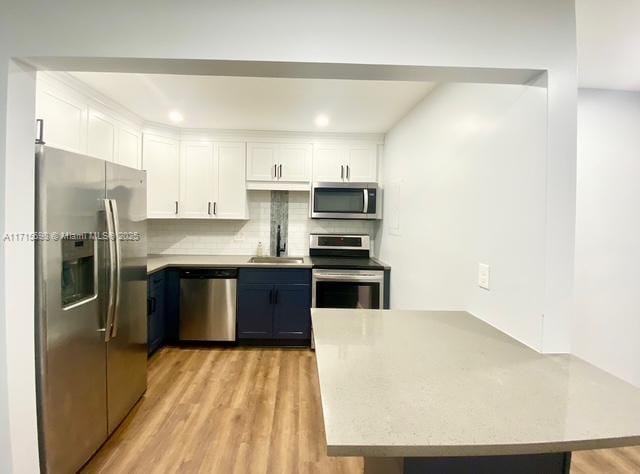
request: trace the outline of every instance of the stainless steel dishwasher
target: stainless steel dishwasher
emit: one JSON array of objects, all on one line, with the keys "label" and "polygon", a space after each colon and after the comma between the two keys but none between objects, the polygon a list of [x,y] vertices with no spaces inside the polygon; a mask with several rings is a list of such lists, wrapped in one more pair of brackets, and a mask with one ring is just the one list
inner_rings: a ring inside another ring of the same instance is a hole
[{"label": "stainless steel dishwasher", "polygon": [[220,268],[218,269],[198,269],[182,270],[180,274],[180,311],[179,340],[184,341],[236,341],[236,301],[237,269]]}]

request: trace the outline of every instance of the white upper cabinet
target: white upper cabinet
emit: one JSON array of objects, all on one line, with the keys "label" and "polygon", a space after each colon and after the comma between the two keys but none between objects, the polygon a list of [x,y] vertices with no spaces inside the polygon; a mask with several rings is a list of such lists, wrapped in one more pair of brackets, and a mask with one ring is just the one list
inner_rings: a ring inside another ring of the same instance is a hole
[{"label": "white upper cabinet", "polygon": [[151,218],[176,218],[179,212],[180,188],[179,184],[180,168],[179,142],[171,138],[145,134],[143,144],[143,166],[147,171],[147,216]]},{"label": "white upper cabinet", "polygon": [[142,165],[142,135],[139,131],[126,127],[121,127],[118,129],[116,163],[134,168],[141,169]]},{"label": "white upper cabinet", "polygon": [[217,193],[214,200],[214,217],[224,219],[248,219],[245,166],[246,152],[246,143],[219,142],[216,146],[217,180],[218,184],[216,189]]},{"label": "white upper cabinet", "polygon": [[[145,133],[144,138],[143,164],[148,173],[148,218],[223,219],[248,219],[245,164],[246,158],[246,144],[242,142],[216,142],[207,140],[183,141],[178,144],[177,140]],[[177,151],[179,145],[179,158]]]},{"label": "white upper cabinet", "polygon": [[84,90],[77,82],[72,88],[68,83],[69,77],[52,73],[39,73],[37,80],[36,107],[36,118],[44,120],[44,139],[47,145],[139,169],[141,168],[142,148],[142,130],[133,117],[125,112],[117,113],[118,105],[107,106],[93,96],[90,88]]},{"label": "white upper cabinet", "polygon": [[309,144],[279,144],[277,160],[278,162],[278,179],[281,181],[296,182],[310,182],[311,176],[312,146]]},{"label": "white upper cabinet", "polygon": [[207,218],[213,215],[214,190],[217,186],[217,180],[214,174],[214,145],[210,142],[181,142],[180,171],[180,197],[178,217],[189,218]]},{"label": "white upper cabinet", "polygon": [[115,154],[116,122],[110,117],[91,109],[90,108],[88,118],[87,147],[87,154],[100,159],[113,162]]},{"label": "white upper cabinet", "polygon": [[347,164],[346,177],[349,182],[377,182],[377,144],[373,143],[365,143],[347,146]]},{"label": "white upper cabinet", "polygon": [[377,182],[377,143],[373,142],[351,143],[315,143],[313,153],[313,182]]},{"label": "white upper cabinet", "polygon": [[37,87],[36,106],[36,118],[43,119],[44,123],[44,139],[47,145],[58,148],[78,153],[85,153],[86,139],[86,122],[87,110],[84,104],[75,98],[65,97],[47,85],[39,82]]},{"label": "white upper cabinet", "polygon": [[295,190],[307,190],[311,177],[312,145],[304,143],[247,143],[247,188],[252,189]]},{"label": "white upper cabinet", "polygon": [[277,178],[276,170],[277,162],[276,157],[278,145],[274,143],[247,143],[247,158],[246,162],[247,178],[248,181],[271,181]]},{"label": "white upper cabinet", "polygon": [[313,182],[339,182],[345,180],[346,172],[345,168],[347,160],[347,155],[345,147],[339,144],[315,144],[313,154]]}]

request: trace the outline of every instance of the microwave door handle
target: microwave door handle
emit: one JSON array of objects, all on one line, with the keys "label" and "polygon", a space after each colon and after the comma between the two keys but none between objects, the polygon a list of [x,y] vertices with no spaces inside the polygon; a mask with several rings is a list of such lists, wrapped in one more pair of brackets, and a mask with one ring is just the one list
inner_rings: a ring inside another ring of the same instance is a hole
[{"label": "microwave door handle", "polygon": [[363,202],[364,200],[364,206],[363,213],[368,213],[369,202],[368,199],[368,189],[364,187],[363,192],[364,197]]},{"label": "microwave door handle", "polygon": [[112,207],[112,211],[114,234],[114,239],[116,269],[115,274],[115,293],[113,309],[114,316],[113,319],[112,338],[116,337],[118,329],[119,319],[120,288],[121,286],[121,254],[120,231],[119,218],[116,199],[111,199]]},{"label": "microwave door handle", "polygon": [[115,293],[114,291],[116,279],[115,274],[116,268],[114,243],[112,239],[114,230],[112,215],[111,201],[108,199],[104,199],[105,212],[107,231],[108,262],[108,281],[107,308],[105,330],[105,342],[109,341],[111,337],[114,314],[114,297]]}]

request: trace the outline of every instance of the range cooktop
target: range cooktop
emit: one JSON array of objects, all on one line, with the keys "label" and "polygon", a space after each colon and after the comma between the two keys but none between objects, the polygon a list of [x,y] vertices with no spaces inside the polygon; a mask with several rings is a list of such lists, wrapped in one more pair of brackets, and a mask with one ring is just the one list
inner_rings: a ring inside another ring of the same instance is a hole
[{"label": "range cooktop", "polygon": [[384,265],[372,258],[364,257],[337,257],[313,256],[311,258],[313,268],[324,269],[343,269],[366,270],[384,270]]}]

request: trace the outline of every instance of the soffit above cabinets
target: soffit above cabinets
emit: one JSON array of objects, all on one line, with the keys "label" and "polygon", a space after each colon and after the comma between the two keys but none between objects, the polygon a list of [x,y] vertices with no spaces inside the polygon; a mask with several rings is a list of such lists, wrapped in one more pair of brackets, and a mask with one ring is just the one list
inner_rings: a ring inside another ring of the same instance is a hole
[{"label": "soffit above cabinets", "polygon": [[[189,128],[358,133],[384,133],[427,95],[435,84],[427,82],[276,78],[206,76],[191,76],[160,74],[73,72],[73,76],[148,121],[173,126],[177,126],[168,117],[170,110],[180,111],[184,118],[178,127]],[[330,124],[320,129],[313,121],[319,113],[330,116]]]}]

